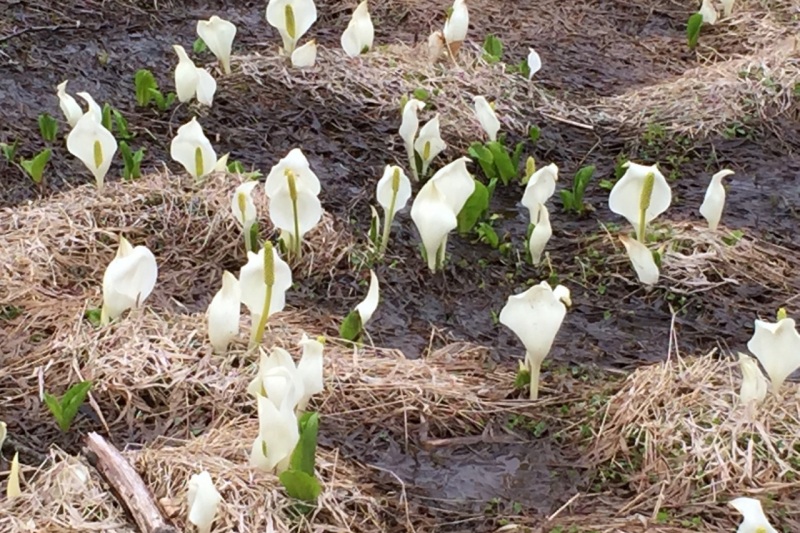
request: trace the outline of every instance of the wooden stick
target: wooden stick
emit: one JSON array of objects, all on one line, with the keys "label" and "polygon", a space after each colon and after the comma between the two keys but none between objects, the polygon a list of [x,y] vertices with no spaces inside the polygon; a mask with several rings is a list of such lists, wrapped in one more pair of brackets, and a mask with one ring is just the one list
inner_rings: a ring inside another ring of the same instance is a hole
[{"label": "wooden stick", "polygon": [[126,459],[120,454],[118,450],[101,436],[93,432],[87,435],[85,439],[86,450],[84,452],[91,464],[95,467],[110,486],[118,500],[133,518],[142,533],[178,533],[178,530],[164,519],[149,490],[139,475]]}]

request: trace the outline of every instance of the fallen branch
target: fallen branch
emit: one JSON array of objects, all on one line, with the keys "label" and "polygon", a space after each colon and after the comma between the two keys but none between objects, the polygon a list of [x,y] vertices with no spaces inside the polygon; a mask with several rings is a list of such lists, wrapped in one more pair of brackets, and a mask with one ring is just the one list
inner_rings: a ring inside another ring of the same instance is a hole
[{"label": "fallen branch", "polygon": [[164,519],[148,488],[135,470],[116,448],[95,432],[91,432],[85,439],[86,448],[85,453],[90,463],[95,467],[110,486],[120,503],[130,514],[142,533],[178,533],[178,530]]}]

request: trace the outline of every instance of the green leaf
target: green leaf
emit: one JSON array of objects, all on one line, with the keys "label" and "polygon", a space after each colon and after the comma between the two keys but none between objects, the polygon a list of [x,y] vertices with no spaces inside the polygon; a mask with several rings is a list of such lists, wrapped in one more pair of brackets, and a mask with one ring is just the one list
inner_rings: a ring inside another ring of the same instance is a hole
[{"label": "green leaf", "polygon": [[123,140],[129,140],[133,138],[133,136],[130,132],[128,128],[128,122],[121,113],[121,112],[114,108],[112,108],[111,111],[115,127],[118,133],[117,138]]},{"label": "green leaf", "polygon": [[70,387],[60,400],[47,393],[44,394],[44,399],[46,404],[53,415],[62,431],[67,433],[73,420],[84,401],[92,385],[92,381],[83,381]]},{"label": "green leaf", "polygon": [[19,144],[19,140],[15,140],[12,144],[0,143],[0,151],[8,162],[13,162],[14,158],[15,159]]},{"label": "green leaf", "polygon": [[58,127],[56,119],[47,113],[41,113],[38,118],[38,123],[41,135],[44,140],[48,142],[53,142],[56,138]]},{"label": "green leaf", "polygon": [[508,185],[511,180],[515,178],[517,174],[517,170],[514,166],[511,158],[503,145],[496,141],[493,141],[486,144],[487,147],[491,152],[493,156],[495,166],[504,185]]},{"label": "green leaf", "polygon": [[320,483],[316,478],[304,472],[295,470],[287,470],[280,474],[279,479],[281,483],[290,497],[311,503],[315,503],[322,490]]},{"label": "green leaf", "polygon": [[[511,157],[514,168],[517,169],[519,168],[520,161],[523,149],[524,149],[524,142],[519,142],[515,147],[514,151]],[[516,169],[515,174],[516,176]]]},{"label": "green leaf", "polygon": [[575,208],[582,212],[583,210],[583,201],[585,190],[587,186],[594,174],[595,170],[595,165],[590,165],[582,168],[576,173],[573,184],[573,192]]},{"label": "green leaf", "polygon": [[485,222],[482,222],[477,225],[476,232],[479,236],[479,240],[487,244],[492,248],[497,249],[500,243],[499,237],[493,227],[489,224]]},{"label": "green leaf", "polygon": [[379,242],[382,237],[380,231],[380,219],[376,211],[373,211],[370,222],[370,229],[369,227],[368,237],[371,243],[375,246],[380,246],[381,243]]},{"label": "green leaf", "polygon": [[61,405],[56,397],[53,396],[46,392],[44,392],[44,399],[45,403],[52,414],[56,420],[57,423],[63,432],[65,432],[69,429],[67,424],[66,428],[62,425],[63,415]]},{"label": "green leaf", "polygon": [[572,210],[576,209],[574,203],[574,197],[572,192],[568,190],[560,190],[560,196],[564,210],[568,212]]},{"label": "green leaf", "polygon": [[535,143],[539,140],[541,133],[541,131],[539,127],[535,125],[534,125],[529,128],[528,136],[533,143]]},{"label": "green leaf", "polygon": [[84,317],[89,321],[92,326],[96,328],[101,326],[101,320],[102,310],[99,308],[93,308],[85,310]]},{"label": "green leaf", "polygon": [[101,123],[107,130],[112,131],[112,115],[111,117],[112,109],[108,103],[104,103],[102,110],[102,118]]},{"label": "green leaf", "polygon": [[160,95],[158,91],[158,86],[152,72],[146,69],[140,69],[135,74],[134,81],[136,98],[137,104],[141,107],[147,107],[154,97],[154,91]]},{"label": "green leaf", "polygon": [[199,54],[207,50],[208,49],[206,44],[203,40],[203,39],[198,37],[193,43],[192,47],[193,51],[195,54]]},{"label": "green leaf", "polygon": [[703,17],[701,13],[695,13],[690,16],[687,22],[687,41],[690,49],[694,49],[698,42],[703,21]]},{"label": "green leaf", "polygon": [[530,385],[530,378],[531,380],[530,372],[526,369],[519,368],[515,377],[514,388],[518,390],[527,390]]},{"label": "green leaf", "polygon": [[522,61],[517,65],[517,72],[522,76],[527,79],[529,77],[530,73],[530,67],[528,64],[527,59],[526,59]]},{"label": "green leaf", "polygon": [[259,235],[259,229],[258,222],[255,220],[250,229],[250,241],[252,244],[253,249],[252,252],[257,254],[259,252],[260,248],[258,237]]},{"label": "green leaf", "polygon": [[22,160],[20,163],[23,168],[31,178],[34,183],[38,184],[42,182],[44,170],[51,157],[51,149],[48,148],[39,153],[32,160]]},{"label": "green leaf", "polygon": [[244,168],[241,162],[237,160],[233,160],[227,164],[227,168],[228,172],[238,174],[244,174]]},{"label": "green leaf", "polygon": [[353,310],[344,319],[340,327],[339,333],[341,338],[349,341],[356,342],[360,339],[363,327],[361,320],[361,317],[357,310]]},{"label": "green leaf", "polygon": [[457,217],[458,223],[458,231],[463,235],[469,233],[475,226],[479,220],[483,218],[489,207],[489,192],[486,186],[480,182],[474,179],[475,185],[473,193],[468,199],[459,213]]},{"label": "green leaf", "polygon": [[494,63],[498,62],[502,59],[503,51],[503,45],[501,40],[495,36],[490,34],[486,38],[483,45],[484,54],[483,55],[484,60],[490,63]]},{"label": "green leaf", "polygon": [[430,93],[426,89],[422,88],[416,88],[412,93],[413,97],[423,102],[427,102],[430,98]]},{"label": "green leaf", "polygon": [[315,457],[317,445],[319,422],[319,415],[316,413],[304,413],[299,420],[300,438],[290,460],[290,469],[300,471],[313,476],[315,467]]}]

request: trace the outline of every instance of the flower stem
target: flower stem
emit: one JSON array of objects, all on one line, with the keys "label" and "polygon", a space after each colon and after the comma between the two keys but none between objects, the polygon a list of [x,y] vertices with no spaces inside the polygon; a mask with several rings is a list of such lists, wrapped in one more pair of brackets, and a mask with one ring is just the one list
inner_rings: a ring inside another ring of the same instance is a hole
[{"label": "flower stem", "polygon": [[400,169],[396,167],[394,171],[392,185],[392,195],[389,206],[385,214],[385,222],[379,252],[380,256],[384,254],[387,248],[390,235],[395,210],[396,200],[399,189]]},{"label": "flower stem", "polygon": [[526,362],[530,375],[530,389],[529,398],[532,400],[537,400],[538,398],[539,384],[542,361],[538,361],[528,355],[526,358]]}]

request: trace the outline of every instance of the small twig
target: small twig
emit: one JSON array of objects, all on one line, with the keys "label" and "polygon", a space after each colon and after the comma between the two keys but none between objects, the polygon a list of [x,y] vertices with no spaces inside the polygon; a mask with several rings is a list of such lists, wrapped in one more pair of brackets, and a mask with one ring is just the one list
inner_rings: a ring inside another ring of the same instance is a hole
[{"label": "small twig", "polygon": [[0,37],[0,43],[2,43],[25,34],[28,33],[43,31],[55,31],[64,27],[61,25],[56,25],[54,26],[37,26],[24,28],[5,36]]},{"label": "small twig", "polygon": [[127,509],[142,533],[178,533],[177,529],[166,521],[154,500],[151,493],[137,472],[115,447],[109,443],[101,436],[93,432],[87,435],[85,439],[86,448],[85,453],[91,464],[95,467],[110,486],[122,506]]}]

